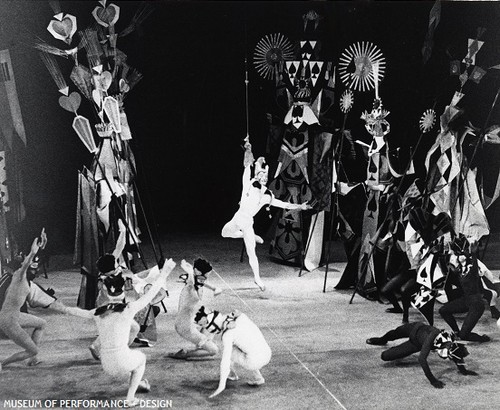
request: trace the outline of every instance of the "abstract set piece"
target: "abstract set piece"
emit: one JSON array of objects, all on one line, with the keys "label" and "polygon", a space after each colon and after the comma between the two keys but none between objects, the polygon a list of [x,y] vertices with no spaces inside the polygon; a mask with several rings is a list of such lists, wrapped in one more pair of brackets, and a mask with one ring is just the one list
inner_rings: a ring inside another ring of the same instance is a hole
[{"label": "abstract set piece", "polygon": [[[63,109],[74,114],[72,126],[81,141],[93,157],[92,164],[80,173],[74,261],[81,263],[82,281],[79,306],[92,309],[96,294],[95,283],[97,279],[95,260],[115,243],[119,220],[123,221],[127,229],[127,243],[122,262],[129,266],[133,261],[133,252],[140,252],[140,230],[137,223],[135,178],[136,174],[135,160],[130,145],[132,135],[128,122],[124,103],[128,94],[143,76],[128,64],[126,54],[117,47],[118,38],[128,35],[146,18],[150,11],[149,6],[143,3],[129,25],[121,31],[115,30],[120,14],[120,6],[100,0],[93,10],[94,25],[83,29],[77,28],[77,17],[62,12],[59,2],[50,3],[55,13],[47,28],[56,40],[62,41],[67,48],[57,48],[40,39],[35,44],[60,93],[59,104]],[[84,109],[79,108],[84,100],[93,112],[92,120],[83,115]],[[63,57],[71,67],[62,70],[55,57]],[[73,86],[69,85],[63,73],[68,71]]]},{"label": "abstract set piece", "polygon": [[0,51],[0,276],[1,272],[1,264],[10,262],[18,252],[15,236],[13,230],[15,226],[25,219],[25,211],[23,197],[23,180],[21,172],[20,158],[27,145],[27,138],[18,98],[15,78],[10,51],[6,49]]},{"label": "abstract set piece", "polygon": [[298,203],[309,201],[314,207],[314,229],[317,233],[312,232],[308,235],[310,221],[303,215],[285,210],[274,214],[272,238],[272,255],[286,261],[302,263],[302,259],[308,247],[308,238],[314,238],[320,244],[311,248],[319,249],[320,257],[323,238],[324,218],[319,218],[319,213],[330,210],[332,186],[332,156],[328,154],[331,150],[333,133],[332,120],[328,118],[330,108],[334,101],[335,71],[332,63],[321,59],[321,42],[317,31],[321,18],[315,11],[310,11],[303,16],[304,39],[297,42],[295,55],[291,58],[289,53],[281,52],[280,59],[273,61],[276,91],[279,114],[274,116],[269,132],[268,145],[278,152],[277,164],[270,187],[277,198],[287,202]]}]

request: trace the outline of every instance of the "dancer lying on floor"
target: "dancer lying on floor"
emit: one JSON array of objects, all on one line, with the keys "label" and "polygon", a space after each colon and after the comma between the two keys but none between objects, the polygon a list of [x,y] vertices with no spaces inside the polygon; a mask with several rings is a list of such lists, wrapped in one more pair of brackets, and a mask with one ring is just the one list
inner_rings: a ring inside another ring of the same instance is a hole
[{"label": "dancer lying on floor", "polygon": [[366,340],[366,343],[373,345],[384,345],[389,341],[406,338],[408,338],[408,340],[399,345],[390,348],[382,352],[381,357],[383,361],[391,361],[403,358],[411,355],[411,354],[420,352],[418,360],[427,378],[434,387],[439,388],[443,388],[445,384],[434,376],[431,371],[427,361],[428,356],[431,351],[436,351],[440,357],[444,359],[448,358],[455,363],[459,371],[463,375],[477,375],[477,373],[466,369],[464,359],[469,354],[464,344],[457,343],[454,335],[421,322],[409,322],[389,331],[381,337],[373,337]]},{"label": "dancer lying on floor", "polygon": [[[10,279],[10,284],[6,287],[5,294],[0,299],[0,332],[2,333],[15,343],[23,348],[25,351],[16,353],[1,362],[0,369],[4,366],[11,363],[29,359],[28,365],[36,365],[38,362],[37,355],[39,350],[38,346],[46,324],[46,321],[28,313],[21,312],[20,309],[25,303],[30,293],[31,287],[31,283],[34,278],[29,268],[39,249],[44,248],[47,242],[47,238],[44,228],[39,239],[37,238],[33,241],[30,252],[25,258],[22,264],[10,277],[4,276],[6,281]],[[31,335],[25,331],[29,328],[34,328]]]},{"label": "dancer lying on floor", "polygon": [[146,379],[142,380],[145,371],[146,357],[141,351],[129,348],[129,337],[136,313],[147,306],[165,284],[167,278],[176,265],[170,258],[164,264],[158,277],[147,292],[137,300],[129,303],[113,303],[90,310],[85,310],[78,308],[67,308],[67,313],[89,319],[93,318],[96,324],[101,345],[100,356],[103,369],[106,373],[114,377],[124,377],[129,376],[129,386],[127,396],[127,407],[139,405],[139,400],[134,396],[139,387],[149,391],[149,384]]},{"label": "dancer lying on floor", "polygon": [[203,293],[203,286],[213,291],[216,296],[221,293],[221,289],[212,286],[206,282],[207,277],[212,270],[212,266],[206,261],[202,259],[196,259],[193,266],[184,260],[181,263],[181,268],[186,272],[179,277],[185,284],[185,285],[179,296],[179,304],[175,324],[175,329],[180,336],[191,342],[195,345],[195,349],[191,350],[182,349],[174,354],[169,354],[169,358],[182,359],[199,358],[216,355],[218,352],[218,347],[213,341],[210,333],[200,331],[200,327],[194,323],[194,319],[197,311],[200,306]]},{"label": "dancer lying on floor", "polygon": [[217,311],[206,311],[203,305],[196,315],[195,321],[211,333],[221,334],[222,344],[223,349],[220,366],[220,377],[218,387],[208,398],[213,398],[225,390],[227,379],[232,380],[238,380],[238,376],[236,372],[242,370],[248,373],[250,377],[247,383],[252,386],[256,386],[266,383],[259,370],[270,362],[271,356],[271,350],[259,328],[251,320],[248,316],[240,312],[236,311],[228,315],[224,315]]},{"label": "dancer lying on floor", "polygon": [[260,277],[259,264],[255,249],[256,243],[263,244],[263,239],[254,233],[254,217],[260,210],[263,206],[272,206],[290,210],[306,210],[312,208],[306,203],[298,204],[294,204],[276,199],[271,191],[267,187],[269,166],[265,164],[265,160],[262,156],[255,161],[254,177],[251,179],[251,167],[254,162],[251,145],[247,138],[245,143],[244,166],[244,171],[242,181],[243,185],[241,197],[238,210],[233,217],[223,228],[221,233],[223,237],[234,238],[243,238],[250,265],[254,276],[254,281],[261,290],[265,291],[265,286]]}]

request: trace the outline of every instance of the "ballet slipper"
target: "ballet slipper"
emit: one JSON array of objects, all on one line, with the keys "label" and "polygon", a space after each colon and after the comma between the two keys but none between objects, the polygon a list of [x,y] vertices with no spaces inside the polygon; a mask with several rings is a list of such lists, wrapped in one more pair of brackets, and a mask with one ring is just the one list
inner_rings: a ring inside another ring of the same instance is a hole
[{"label": "ballet slipper", "polygon": [[32,357],[34,358],[29,359],[27,363],[27,365],[31,367],[36,366],[41,363],[41,359],[40,361],[37,357]]},{"label": "ballet slipper", "polygon": [[257,244],[263,244],[264,242],[263,238],[257,235],[255,235],[255,240]]},{"label": "ballet slipper", "polygon": [[384,310],[388,313],[395,313],[400,314],[398,313],[403,313],[403,309],[402,309],[399,307],[391,307]]},{"label": "ballet slipper", "polygon": [[371,338],[367,339],[366,342],[367,344],[376,345],[384,345],[387,343],[383,341],[382,338],[374,337]]},{"label": "ballet slipper", "polygon": [[248,385],[253,386],[257,386],[261,385],[265,383],[265,380],[262,376],[261,378],[256,380],[250,381],[247,382]]},{"label": "ballet slipper", "polygon": [[254,280],[254,282],[260,289],[260,290],[264,292],[266,289],[266,288],[264,284],[261,280]]},{"label": "ballet slipper", "polygon": [[140,404],[140,400],[138,398],[134,398],[130,400],[129,399],[125,400],[126,404],[125,408],[126,407],[135,407],[139,405]]},{"label": "ballet slipper", "polygon": [[230,373],[227,378],[228,380],[235,381],[239,380],[239,376],[232,370],[231,369]]},{"label": "ballet slipper", "polygon": [[147,379],[142,379],[139,384],[138,389],[137,391],[147,393],[151,391],[151,386]]},{"label": "ballet slipper", "polygon": [[99,353],[96,348],[92,345],[90,347],[89,345],[89,350],[92,356],[95,360],[100,361],[100,357]]},{"label": "ballet slipper", "polygon": [[175,353],[169,353],[167,356],[170,358],[183,360],[187,360],[187,351],[184,349],[182,349]]}]

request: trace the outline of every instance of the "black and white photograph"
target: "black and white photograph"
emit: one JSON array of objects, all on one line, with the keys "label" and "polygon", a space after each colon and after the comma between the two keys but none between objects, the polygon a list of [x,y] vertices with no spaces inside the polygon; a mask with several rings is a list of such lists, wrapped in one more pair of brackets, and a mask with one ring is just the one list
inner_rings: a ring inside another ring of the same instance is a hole
[{"label": "black and white photograph", "polygon": [[1,0],[0,5],[0,409],[257,409],[414,410],[499,409],[500,397],[500,1],[425,0],[281,1],[144,0]]}]

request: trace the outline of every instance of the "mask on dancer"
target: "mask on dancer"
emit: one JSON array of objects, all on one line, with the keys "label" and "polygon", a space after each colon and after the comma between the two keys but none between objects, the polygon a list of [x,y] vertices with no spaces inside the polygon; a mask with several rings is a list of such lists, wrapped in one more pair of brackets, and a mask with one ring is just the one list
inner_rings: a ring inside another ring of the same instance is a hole
[{"label": "mask on dancer", "polygon": [[267,185],[268,179],[269,166],[267,164],[266,166],[265,158],[263,157],[259,157],[255,163],[254,175],[254,179],[258,181],[259,183],[263,185]]},{"label": "mask on dancer", "polygon": [[207,274],[212,271],[212,267],[209,262],[203,259],[196,259],[193,266],[194,276],[194,284],[196,291],[203,287],[207,278]]},{"label": "mask on dancer", "polygon": [[203,327],[211,333],[224,333],[228,329],[234,326],[234,322],[240,314],[237,312],[233,312],[228,315],[221,314],[219,311],[205,311],[205,307],[203,305],[198,311],[195,317],[195,322]]},{"label": "mask on dancer", "polygon": [[122,302],[124,299],[124,293],[125,281],[122,275],[120,274],[118,275],[112,275],[105,278],[103,282],[109,296],[110,302]]}]

